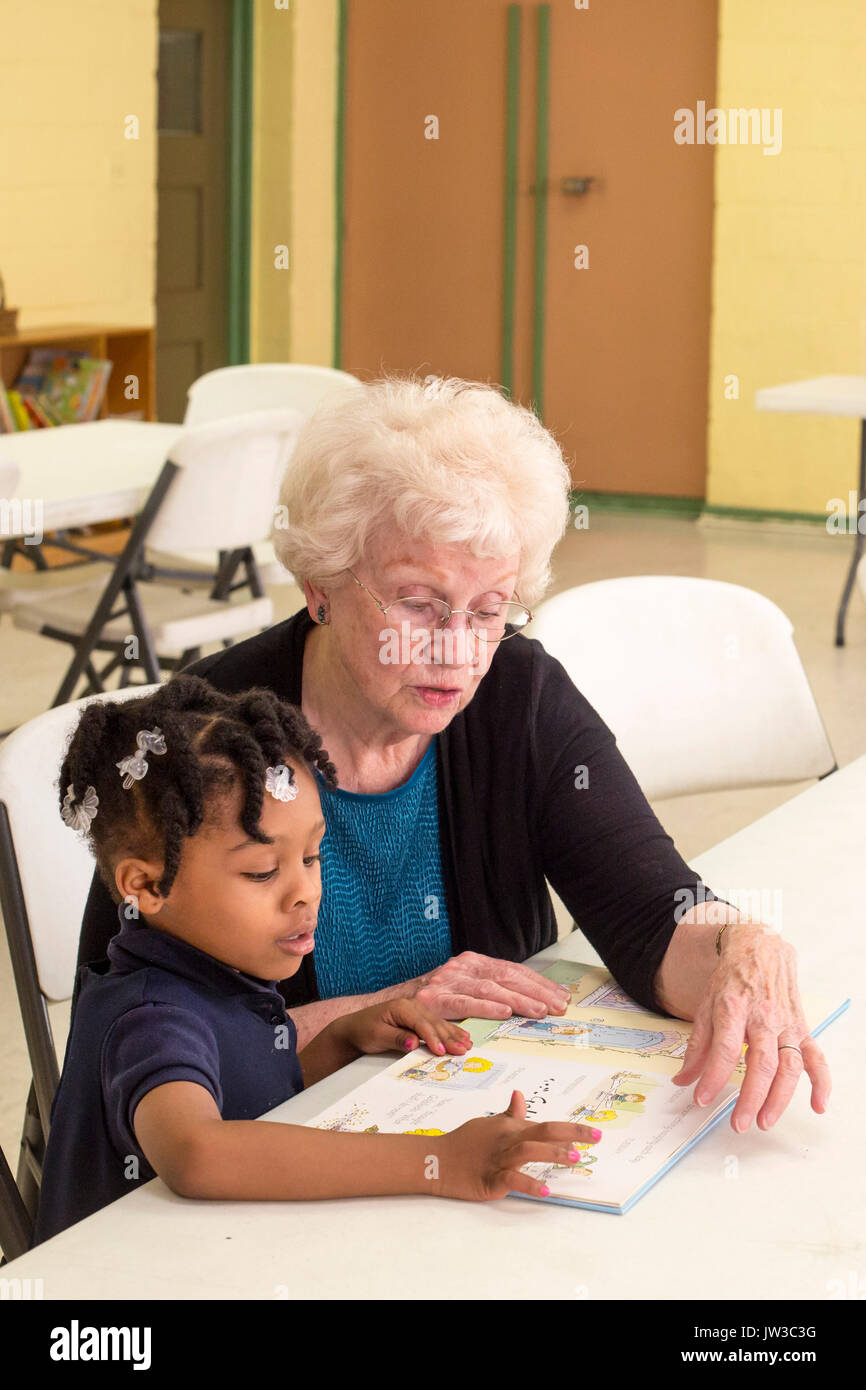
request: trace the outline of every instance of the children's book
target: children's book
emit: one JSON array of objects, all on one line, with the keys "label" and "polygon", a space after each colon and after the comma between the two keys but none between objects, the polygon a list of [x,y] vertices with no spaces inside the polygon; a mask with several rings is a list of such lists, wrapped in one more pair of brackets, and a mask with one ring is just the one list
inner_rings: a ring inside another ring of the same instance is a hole
[{"label": "children's book", "polygon": [[44,348],[32,349],[15,385],[22,398],[36,400],[41,423],[71,423],[92,420],[97,417],[107,385],[112,365],[110,361],[91,357],[85,353]]},{"label": "children's book", "polygon": [[17,431],[17,426],[10,405],[8,401],[7,392],[2,378],[0,378],[0,432],[7,433]]},{"label": "children's book", "polygon": [[[532,1163],[523,1170],[547,1184],[552,1195],[542,1200],[623,1215],[735,1105],[745,1070],[744,1056],[712,1104],[702,1108],[693,1103],[694,1084],[680,1088],[670,1080],[681,1068],[692,1027],[691,1023],[649,1013],[627,996],[604,968],[558,959],[541,972],[570,989],[571,1001],[564,1015],[533,1019],[516,1016],[504,1021],[469,1019],[462,1022],[474,1044],[463,1056],[436,1056],[423,1047],[402,1058],[308,1122],[312,1127],[371,1133],[443,1134],[474,1118],[502,1113],[515,1089],[525,1094],[528,1120],[589,1124],[603,1132],[598,1144],[575,1144],[580,1162],[566,1166]],[[813,1038],[845,1010],[850,1000],[836,1007],[804,996],[804,1010]]]}]

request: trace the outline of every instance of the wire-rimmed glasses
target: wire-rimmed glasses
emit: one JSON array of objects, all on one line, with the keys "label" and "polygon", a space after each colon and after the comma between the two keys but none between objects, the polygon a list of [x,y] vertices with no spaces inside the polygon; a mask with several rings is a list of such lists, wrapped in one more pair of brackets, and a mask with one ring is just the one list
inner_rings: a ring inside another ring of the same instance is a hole
[{"label": "wire-rimmed glasses", "polygon": [[476,610],[453,609],[445,600],[428,596],[403,596],[386,605],[369,590],[349,569],[352,578],[375,602],[384,616],[391,615],[391,623],[396,626],[406,622],[411,629],[425,629],[432,631],[444,628],[454,613],[467,613],[470,629],[477,635],[492,643],[503,641],[516,634],[530,622],[533,616],[532,611],[519,601],[491,602]]}]

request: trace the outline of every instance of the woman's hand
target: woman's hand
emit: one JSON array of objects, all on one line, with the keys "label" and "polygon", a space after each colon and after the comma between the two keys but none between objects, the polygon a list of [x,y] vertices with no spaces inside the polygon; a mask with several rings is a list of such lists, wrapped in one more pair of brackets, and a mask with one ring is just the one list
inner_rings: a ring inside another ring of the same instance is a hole
[{"label": "woman's hand", "polygon": [[341,1038],[362,1053],[372,1054],[390,1051],[409,1052],[423,1043],[433,1052],[440,1055],[446,1052],[461,1055],[471,1046],[471,1037],[465,1030],[441,1017],[411,998],[396,998],[343,1016],[330,1027],[338,1028]]},{"label": "woman's hand", "polygon": [[812,1084],[811,1108],[819,1114],[825,1111],[831,1088],[829,1068],[821,1050],[810,1036],[798,992],[795,949],[769,928],[751,923],[732,923],[723,934],[721,957],[709,979],[708,988],[695,1014],[692,1033],[681,1070],[672,1080],[683,1087],[700,1078],[693,1097],[698,1105],[709,1104],[728,1081],[746,1043],[746,1074],[731,1119],[732,1129],[743,1133],[757,1116],[758,1128],[768,1130],[785,1110],[805,1069]]},{"label": "woman's hand", "polygon": [[550,1014],[563,1014],[570,1000],[569,991],[563,986],[550,980],[525,965],[492,958],[466,950],[415,981],[413,998],[446,1018],[466,1018],[507,1019],[514,1014],[538,1019]]},{"label": "woman's hand", "polygon": [[439,1150],[439,1195],[476,1201],[495,1200],[515,1191],[540,1198],[550,1194],[545,1184],[521,1171],[523,1165],[536,1162],[570,1167],[579,1162],[581,1155],[573,1145],[595,1143],[601,1136],[600,1131],[584,1124],[545,1122],[527,1122],[525,1097],[516,1090],[505,1113],[469,1121],[442,1138]]}]

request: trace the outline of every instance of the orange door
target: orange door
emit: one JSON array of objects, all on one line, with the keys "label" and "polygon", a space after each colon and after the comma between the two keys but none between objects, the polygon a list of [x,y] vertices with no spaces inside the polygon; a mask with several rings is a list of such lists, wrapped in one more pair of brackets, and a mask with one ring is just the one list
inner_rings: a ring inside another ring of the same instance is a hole
[{"label": "orange door", "polygon": [[700,496],[704,495],[712,201],[712,147],[675,144],[674,111],[714,95],[716,15],[715,0],[604,1],[578,11],[573,1],[439,0],[422,6],[399,0],[348,0],[341,364],[349,371],[419,370],[503,382],[517,399],[534,405],[567,450],[576,483],[589,490]]}]

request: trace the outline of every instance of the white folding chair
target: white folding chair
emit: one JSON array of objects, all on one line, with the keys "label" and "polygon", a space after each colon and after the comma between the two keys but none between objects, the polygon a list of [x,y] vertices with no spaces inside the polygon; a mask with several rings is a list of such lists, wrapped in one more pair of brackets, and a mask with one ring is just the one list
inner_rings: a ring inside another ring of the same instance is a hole
[{"label": "white folding chair", "polygon": [[[44,1144],[49,1132],[51,1104],[60,1078],[47,1004],[70,999],[74,987],[80,927],[95,865],[83,839],[62,822],[59,805],[59,774],[68,743],[83,708],[94,699],[56,707],[19,726],[0,746],[0,899],[32,1073],[16,1185],[31,1221],[35,1216]],[[21,1218],[10,1188],[0,1186],[0,1203],[6,1202],[0,1222],[0,1243],[8,1259],[13,1257],[3,1240],[3,1228],[11,1245],[22,1236]],[[93,697],[97,700],[122,700],[149,694],[158,687],[149,684]]]},{"label": "white folding chair", "polygon": [[836,769],[834,754],[793,639],[793,626],[785,613],[763,595],[741,586],[707,579],[676,576],[637,576],[593,582],[559,593],[541,606],[527,632],[561,662],[578,688],[610,727],[621,751],[649,800],[716,790],[788,783],[826,775]]},{"label": "white folding chair", "polygon": [[[225,367],[208,372],[193,382],[189,389],[184,425],[191,427],[252,411],[280,408],[296,409],[305,419],[325,397],[339,390],[360,389],[361,383],[354,376],[330,367],[291,363],[259,363]],[[148,548],[148,560],[161,569],[176,569],[180,567],[199,572],[195,583],[200,587],[209,587],[215,583],[214,557],[200,548],[176,556]],[[253,545],[253,557],[263,584],[273,586],[294,584],[293,576],[277,561],[270,538]]]},{"label": "white folding chair", "polygon": [[231,414],[239,414],[253,410],[280,408],[296,408],[305,417],[309,416],[322,399],[339,389],[358,389],[361,384],[357,378],[338,369],[322,366],[292,363],[256,363],[219,368],[201,376],[189,386],[187,406],[183,423],[188,427],[210,422]]},{"label": "white folding chair", "polygon": [[[299,412],[289,409],[253,412],[189,429],[177,439],[107,583],[74,589],[51,601],[22,604],[13,609],[15,625],[70,644],[75,653],[53,703],[64,704],[73,694],[83,674],[90,681],[85,693],[104,690],[106,678],[119,669],[122,684],[137,664],[150,682],[160,680],[161,668],[178,669],[197,657],[205,644],[230,641],[271,623],[274,609],[263,588],[248,548],[271,533],[280,479],[301,422]],[[173,576],[177,588],[147,582],[153,575],[144,557],[148,542],[171,553],[201,545],[226,556],[213,593],[186,593],[182,571]],[[243,601],[231,589],[227,577],[240,561],[246,566],[252,597]],[[103,670],[96,671],[92,658],[96,650],[112,653]]]}]

